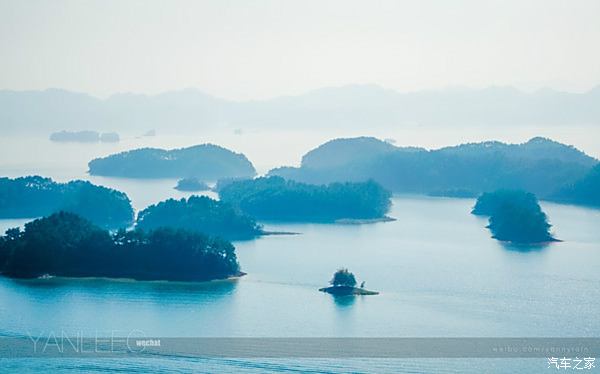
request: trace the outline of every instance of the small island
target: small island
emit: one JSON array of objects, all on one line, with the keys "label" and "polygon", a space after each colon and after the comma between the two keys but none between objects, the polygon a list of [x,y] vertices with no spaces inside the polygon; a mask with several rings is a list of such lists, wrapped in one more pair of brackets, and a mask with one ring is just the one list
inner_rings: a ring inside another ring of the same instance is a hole
[{"label": "small island", "polygon": [[319,291],[328,293],[337,296],[367,295],[376,295],[380,292],[365,290],[363,281],[360,288],[355,287],[357,283],[354,274],[350,272],[346,268],[342,268],[334,273],[333,278],[329,281],[332,286],[319,289]]},{"label": "small island", "polygon": [[205,181],[215,181],[221,178],[252,177],[256,174],[254,167],[243,154],[236,153],[222,147],[210,144],[203,144],[185,148],[168,150],[153,148],[145,148],[132,150],[95,159],[88,163],[90,175],[94,175],[133,178],[186,178],[191,177],[200,178]]},{"label": "small island", "polygon": [[38,176],[29,176],[12,179],[8,178],[0,178],[0,218],[32,218],[44,216],[63,210],[78,214],[96,224],[106,228],[116,228],[129,226],[133,223],[134,213],[130,200],[125,193],[112,189],[95,185],[87,181],[78,180],[65,183],[58,183],[49,178]]},{"label": "small island", "polygon": [[106,133],[100,133],[96,131],[66,131],[64,130],[59,132],[55,132],[50,135],[50,140],[56,142],[81,142],[85,143],[108,142],[119,142],[120,139],[118,134],[114,132]]},{"label": "small island", "polygon": [[207,191],[211,188],[204,182],[196,178],[185,178],[179,180],[174,188],[180,191],[193,191],[191,192],[200,191]]},{"label": "small island", "polygon": [[229,183],[219,189],[219,195],[222,201],[226,202],[243,212],[258,219],[273,221],[334,223],[334,222],[351,223],[367,223],[391,220],[386,215],[391,205],[391,194],[374,181],[354,183],[332,183],[328,185],[314,185],[297,182],[273,176],[234,182]]},{"label": "small island", "polygon": [[225,238],[229,240],[242,240],[254,238],[263,234],[262,227],[251,217],[238,213],[229,204],[203,196],[192,196],[187,199],[176,200],[170,199],[151,206],[139,212],[136,227],[145,230],[150,230],[162,227],[169,227],[187,230]]},{"label": "small island", "polygon": [[138,280],[204,281],[242,276],[233,244],[223,240],[188,231],[163,228],[147,232],[139,230],[131,231],[120,230],[112,234],[94,225],[89,221],[75,214],[64,212],[59,212],[49,216],[27,223],[23,232],[18,228],[8,230],[4,236],[0,237],[0,273],[5,276],[16,278],[36,278],[49,276],[126,278]]},{"label": "small island", "polygon": [[542,210],[535,195],[521,190],[498,190],[493,192],[485,193],[479,197],[471,214],[489,216],[489,228],[495,239],[521,245],[537,245],[557,241],[551,234],[549,230],[551,226],[548,222],[546,214]]}]

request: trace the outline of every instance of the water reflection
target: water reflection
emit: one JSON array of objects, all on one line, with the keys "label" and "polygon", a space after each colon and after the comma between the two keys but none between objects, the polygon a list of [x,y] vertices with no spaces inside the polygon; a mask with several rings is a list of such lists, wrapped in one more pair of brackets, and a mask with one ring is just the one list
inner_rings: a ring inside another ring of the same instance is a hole
[{"label": "water reflection", "polygon": [[551,243],[527,244],[523,244],[504,242],[500,242],[501,246],[505,249],[509,251],[523,253],[536,253],[541,252],[548,248]]},{"label": "water reflection", "polygon": [[336,295],[332,295],[335,305],[341,308],[348,308],[355,304],[356,296],[354,295],[346,295],[342,296]]},{"label": "water reflection", "polygon": [[121,296],[130,299],[139,299],[160,301],[166,298],[174,298],[183,302],[194,302],[200,300],[204,302],[217,300],[235,293],[238,281],[237,279],[206,282],[180,282],[158,281],[139,281],[123,279],[89,278],[83,278],[79,279],[71,278],[54,277],[49,279],[38,279],[28,280],[4,278],[8,283],[12,284],[17,291],[29,294],[41,299],[52,298],[58,298],[62,296],[85,295],[89,294]]}]

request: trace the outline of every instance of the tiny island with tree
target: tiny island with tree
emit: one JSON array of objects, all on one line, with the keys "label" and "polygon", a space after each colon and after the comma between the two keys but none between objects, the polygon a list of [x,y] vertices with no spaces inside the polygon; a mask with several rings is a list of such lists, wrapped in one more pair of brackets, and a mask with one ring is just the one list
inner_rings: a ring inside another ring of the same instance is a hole
[{"label": "tiny island with tree", "polygon": [[376,295],[380,292],[371,291],[364,289],[364,281],[362,282],[360,287],[356,287],[357,283],[355,276],[346,268],[341,268],[335,272],[330,282],[331,286],[329,287],[319,289],[319,291],[328,293],[337,296],[364,295]]}]

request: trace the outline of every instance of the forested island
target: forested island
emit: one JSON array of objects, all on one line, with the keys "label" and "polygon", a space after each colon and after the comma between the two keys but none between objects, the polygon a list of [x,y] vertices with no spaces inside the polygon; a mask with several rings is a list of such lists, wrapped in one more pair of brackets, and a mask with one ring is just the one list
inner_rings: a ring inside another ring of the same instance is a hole
[{"label": "forested island", "polygon": [[46,217],[27,223],[23,231],[17,228],[8,230],[5,236],[0,237],[0,272],[5,276],[17,278],[37,278],[43,276],[128,278],[142,280],[203,281],[226,278],[241,275],[234,247],[229,242],[197,233],[167,228],[163,228],[147,232],[142,230],[126,231],[122,229],[113,234],[94,225],[89,221],[73,213],[59,212]]},{"label": "forested island", "polygon": [[92,184],[87,181],[78,180],[65,183],[58,183],[49,178],[38,176],[29,176],[12,179],[8,178],[0,178],[0,218],[32,218],[44,216],[62,210],[76,213],[98,225],[109,228],[116,228],[128,226],[133,222],[134,214],[130,201],[125,193],[112,189]]},{"label": "forested island", "polygon": [[550,234],[549,230],[551,226],[548,222],[546,214],[542,210],[534,194],[520,190],[499,190],[482,194],[478,199],[471,214],[489,216],[489,223],[488,227],[493,235],[492,237],[498,240],[519,244],[541,244],[554,241],[558,241]]},{"label": "forested island", "polygon": [[170,199],[151,206],[139,212],[136,225],[138,229],[148,230],[165,227],[179,228],[225,238],[229,240],[241,240],[254,238],[263,234],[262,228],[253,218],[237,212],[227,203],[215,200],[205,196],[192,196],[187,199]]},{"label": "forested island", "polygon": [[374,180],[393,193],[414,193],[452,196],[459,191],[463,195],[478,195],[484,192],[504,188],[528,190],[545,199],[550,198],[567,185],[572,184],[584,177],[599,161],[572,147],[539,136],[521,144],[509,144],[493,141],[465,144],[432,150],[413,147],[398,147],[375,138],[361,137],[331,140],[304,155],[300,167],[283,167],[271,170],[268,175],[275,175],[305,183],[323,184],[337,182]]},{"label": "forested island", "polygon": [[180,191],[205,191],[210,190],[210,187],[204,182],[196,178],[184,178],[179,180],[174,188]]},{"label": "forested island", "polygon": [[391,204],[391,194],[374,181],[355,183],[332,183],[328,185],[314,185],[296,182],[279,177],[264,177],[251,180],[232,182],[220,188],[219,195],[222,201],[230,204],[241,211],[258,219],[278,221],[313,222],[334,222],[340,220],[366,220],[385,219]]},{"label": "forested island", "polygon": [[221,178],[252,177],[256,174],[254,167],[243,154],[235,153],[220,146],[209,144],[203,144],[185,148],[168,150],[153,148],[145,148],[128,151],[93,160],[88,163],[90,174],[95,175],[134,178],[186,178],[191,177],[198,178],[204,181],[215,181]]},{"label": "forested island", "polygon": [[120,138],[118,134],[114,132],[106,133],[99,133],[95,131],[66,131],[64,130],[59,132],[55,132],[50,135],[50,140],[57,142],[119,142]]}]

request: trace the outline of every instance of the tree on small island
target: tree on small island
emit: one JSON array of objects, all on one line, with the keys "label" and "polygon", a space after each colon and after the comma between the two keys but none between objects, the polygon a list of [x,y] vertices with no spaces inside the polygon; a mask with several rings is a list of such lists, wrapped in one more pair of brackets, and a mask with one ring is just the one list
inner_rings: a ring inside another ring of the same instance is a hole
[{"label": "tree on small island", "polygon": [[337,296],[366,295],[377,295],[377,292],[364,289],[364,280],[359,288],[356,287],[357,283],[355,276],[346,268],[341,268],[336,271],[330,281],[331,287],[321,288],[319,291],[328,293]]},{"label": "tree on small island", "polygon": [[357,283],[354,274],[349,271],[347,268],[342,268],[334,273],[333,278],[329,282],[334,286],[338,286],[355,287]]}]

